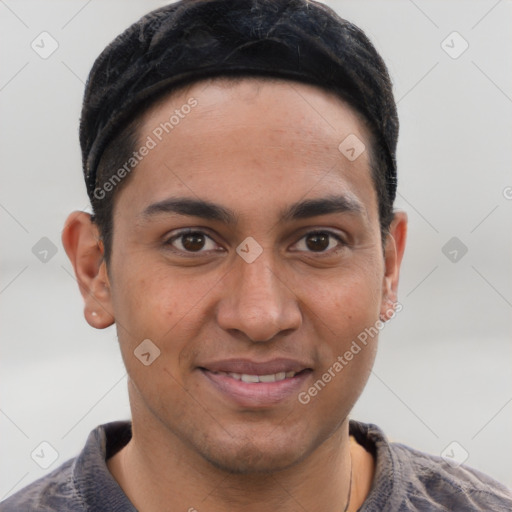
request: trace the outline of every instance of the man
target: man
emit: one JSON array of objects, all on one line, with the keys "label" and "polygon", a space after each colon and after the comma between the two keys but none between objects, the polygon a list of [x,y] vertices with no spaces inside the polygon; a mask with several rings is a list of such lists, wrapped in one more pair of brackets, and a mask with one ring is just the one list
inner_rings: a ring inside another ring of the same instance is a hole
[{"label": "man", "polygon": [[349,420],[349,413],[365,386],[375,358],[379,328],[400,308],[397,295],[400,265],[405,247],[407,217],[395,211],[397,116],[387,69],[364,33],[320,3],[299,0],[185,0],[150,13],[117,38],[96,60],[86,87],[80,130],[85,178],[94,213],[72,212],[61,236],[84,296],[86,321],[99,330],[115,323],[128,376],[132,421],[107,424],[93,430],[81,454],[5,501],[0,510],[105,511],[257,511],[512,510],[512,493],[505,486],[466,466],[454,468],[441,459],[388,441],[377,426]]}]

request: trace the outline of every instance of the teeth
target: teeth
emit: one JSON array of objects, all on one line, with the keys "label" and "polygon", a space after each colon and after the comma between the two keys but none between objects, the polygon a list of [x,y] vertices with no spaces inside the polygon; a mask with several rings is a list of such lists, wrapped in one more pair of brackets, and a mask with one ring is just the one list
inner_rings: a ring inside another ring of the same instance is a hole
[{"label": "teeth", "polygon": [[241,379],[243,382],[250,383],[254,383],[259,382],[259,377],[256,375],[241,374]]},{"label": "teeth", "polygon": [[260,375],[242,374],[231,372],[215,372],[215,373],[227,375],[236,380],[242,381],[248,383],[256,383],[260,382],[265,383],[281,381],[287,378],[291,378],[295,376],[297,372],[291,371],[286,372],[279,372],[275,374]]},{"label": "teeth", "polygon": [[272,374],[268,375],[260,375],[259,378],[259,382],[274,382],[278,379],[276,379],[276,375]]}]

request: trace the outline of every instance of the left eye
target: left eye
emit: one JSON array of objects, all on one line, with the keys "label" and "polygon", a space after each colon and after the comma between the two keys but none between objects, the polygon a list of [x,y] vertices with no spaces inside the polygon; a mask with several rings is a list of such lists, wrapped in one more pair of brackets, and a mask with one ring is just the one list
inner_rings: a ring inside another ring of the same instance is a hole
[{"label": "left eye", "polygon": [[[303,236],[300,240],[297,245],[301,245],[300,242],[304,241],[303,245],[311,252],[320,253],[330,252],[336,245],[341,246],[346,245],[343,239],[338,235],[329,231],[312,231]],[[334,239],[337,240],[338,244],[331,245],[330,241]]]}]

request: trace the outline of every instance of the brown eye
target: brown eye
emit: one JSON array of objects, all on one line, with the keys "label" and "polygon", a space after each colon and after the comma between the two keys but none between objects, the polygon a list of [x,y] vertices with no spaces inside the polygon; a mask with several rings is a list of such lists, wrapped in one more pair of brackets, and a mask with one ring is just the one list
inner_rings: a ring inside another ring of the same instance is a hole
[{"label": "brown eye", "polygon": [[191,233],[181,236],[182,242],[183,247],[187,250],[192,251],[197,251],[201,249],[204,245],[205,241],[205,237],[201,234],[197,233]]},{"label": "brown eye", "polygon": [[309,249],[313,251],[323,251],[328,248],[330,235],[323,233],[314,233],[307,235],[306,240],[307,240],[306,244]]},{"label": "brown eye", "polygon": [[346,244],[342,237],[335,233],[328,231],[312,231],[303,236],[298,243],[300,250],[305,250],[306,252],[321,253],[330,253],[345,246]]},{"label": "brown eye", "polygon": [[217,247],[212,239],[202,231],[196,231],[189,230],[185,231],[182,231],[171,237],[165,242],[165,246],[170,246],[173,251],[184,253],[204,253],[213,250]]}]

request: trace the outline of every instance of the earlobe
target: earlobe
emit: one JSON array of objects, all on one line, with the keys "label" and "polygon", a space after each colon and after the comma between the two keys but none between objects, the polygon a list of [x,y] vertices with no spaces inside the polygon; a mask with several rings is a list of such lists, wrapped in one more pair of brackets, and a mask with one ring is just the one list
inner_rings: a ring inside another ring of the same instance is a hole
[{"label": "earlobe", "polygon": [[391,318],[394,314],[395,307],[397,303],[397,296],[400,267],[403,257],[405,249],[407,230],[407,213],[399,211],[395,213],[393,221],[391,223],[385,246],[385,272],[383,284],[382,298],[380,316],[381,321],[385,321]]},{"label": "earlobe", "polygon": [[106,265],[103,257],[104,251],[97,226],[91,220],[91,215],[85,212],[75,211],[68,216],[62,234],[62,243],[73,267],[80,291],[84,300],[84,315],[87,322],[93,327],[102,329],[113,324],[114,318],[111,297],[110,283],[108,277]]}]

